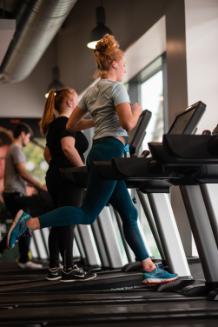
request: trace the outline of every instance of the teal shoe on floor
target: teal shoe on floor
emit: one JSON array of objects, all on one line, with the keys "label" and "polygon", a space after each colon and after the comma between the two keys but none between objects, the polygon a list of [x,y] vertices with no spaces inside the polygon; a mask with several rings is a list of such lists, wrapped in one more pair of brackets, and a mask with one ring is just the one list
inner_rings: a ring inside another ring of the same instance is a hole
[{"label": "teal shoe on floor", "polygon": [[150,272],[144,272],[143,275],[144,276],[143,283],[146,284],[162,284],[174,281],[175,280],[179,277],[178,276],[177,274],[170,273],[167,271],[161,268],[157,267],[156,269]]},{"label": "teal shoe on floor", "polygon": [[26,223],[30,218],[31,216],[23,211],[24,210],[19,210],[9,230],[7,237],[7,247],[9,248],[13,248],[21,235],[23,235],[28,229]]}]

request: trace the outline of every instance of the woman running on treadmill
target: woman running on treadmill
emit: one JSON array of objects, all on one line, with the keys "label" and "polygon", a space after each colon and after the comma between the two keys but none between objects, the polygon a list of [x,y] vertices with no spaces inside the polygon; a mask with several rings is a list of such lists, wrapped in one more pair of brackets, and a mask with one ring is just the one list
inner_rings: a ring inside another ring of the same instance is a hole
[{"label": "woman running on treadmill", "polygon": [[[82,132],[74,132],[66,130],[66,126],[69,117],[77,105],[78,96],[75,90],[71,88],[66,88],[59,90],[51,90],[46,101],[42,118],[40,123],[42,134],[46,136],[46,145],[44,153],[45,158],[49,165],[49,168],[46,174],[46,184],[53,201],[55,208],[62,207],[66,205],[81,206],[84,192],[84,189],[66,178],[61,171],[69,167],[77,167],[84,166],[84,153],[88,148],[88,140]],[[48,242],[49,252],[49,271],[46,280],[60,280],[65,282],[71,281],[74,274],[74,280],[89,280],[95,278],[95,274],[90,273],[73,263],[73,251],[74,229],[75,225],[67,225],[69,226],[53,227],[50,229]],[[60,253],[61,254],[64,270],[60,269],[59,258]],[[93,122],[90,118],[89,128],[93,126]]]},{"label": "woman running on treadmill", "polygon": [[115,38],[111,35],[106,34],[98,43],[94,52],[100,79],[94,86],[89,88],[82,98],[78,105],[71,115],[67,124],[67,128],[76,131],[84,128],[84,115],[90,112],[95,124],[95,133],[93,139],[93,144],[87,159],[88,175],[88,183],[86,195],[82,207],[65,206],[54,210],[38,217],[32,217],[21,211],[17,214],[16,218],[9,231],[8,238],[8,247],[14,247],[17,240],[27,229],[34,230],[52,226],[63,226],[75,224],[92,224],[95,220],[103,208],[109,203],[118,211],[122,220],[124,233],[126,240],[133,251],[137,260],[141,262],[144,277],[143,283],[147,284],[151,283],[159,284],[169,282],[177,279],[177,275],[168,272],[155,265],[151,258],[145,246],[137,224],[138,214],[127,189],[125,181],[109,180],[102,179],[97,173],[93,164],[93,161],[110,160],[114,157],[122,157],[128,137],[128,133],[135,127],[141,112],[141,107],[138,103],[130,105],[129,97],[125,88],[121,82],[126,72],[124,54]]}]

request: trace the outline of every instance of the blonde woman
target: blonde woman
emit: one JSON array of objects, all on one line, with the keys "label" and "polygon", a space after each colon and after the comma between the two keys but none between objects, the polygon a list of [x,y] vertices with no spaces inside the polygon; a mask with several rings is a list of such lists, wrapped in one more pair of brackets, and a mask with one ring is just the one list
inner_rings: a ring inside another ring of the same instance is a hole
[{"label": "blonde woman", "polygon": [[93,165],[93,161],[104,160],[110,160],[114,157],[123,157],[125,145],[127,141],[129,132],[135,127],[141,112],[141,106],[138,104],[130,105],[129,97],[125,88],[121,82],[126,71],[124,54],[115,38],[110,35],[105,35],[98,43],[94,52],[100,79],[96,85],[88,89],[76,108],[71,115],[66,127],[74,131],[82,127],[83,123],[82,118],[88,111],[91,115],[95,124],[95,131],[92,148],[88,156],[87,164],[89,171],[89,178],[87,192],[83,203],[82,208],[66,206],[41,216],[33,218],[21,212],[16,218],[15,222],[11,227],[8,237],[8,244],[13,247],[18,237],[28,228],[31,230],[38,229],[50,226],[59,226],[73,224],[92,224],[103,208],[109,201],[118,212],[122,219],[125,238],[133,251],[137,260],[141,261],[142,268],[145,284],[154,283],[158,284],[172,281],[176,279],[177,275],[168,272],[157,267],[150,257],[144,243],[137,224],[138,215],[135,207],[129,194],[124,181],[106,180],[101,179],[98,175]]}]

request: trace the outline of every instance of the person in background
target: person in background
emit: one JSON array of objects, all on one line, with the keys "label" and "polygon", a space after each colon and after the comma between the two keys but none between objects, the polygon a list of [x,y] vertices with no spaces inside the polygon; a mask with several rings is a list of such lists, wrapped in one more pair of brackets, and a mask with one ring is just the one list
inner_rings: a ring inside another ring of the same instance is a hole
[{"label": "person in background", "polygon": [[3,190],[4,177],[5,165],[5,160],[8,149],[10,145],[13,141],[13,137],[11,132],[5,128],[0,126],[0,201],[3,202],[2,196]]},{"label": "person in background", "polygon": [[[76,107],[78,97],[76,91],[71,88],[66,88],[57,91],[51,90],[46,101],[43,116],[41,122],[41,128],[42,132],[46,137],[46,147],[44,153],[45,159],[49,164],[49,168],[46,175],[46,185],[56,208],[67,205],[81,206],[84,189],[66,178],[61,172],[64,168],[84,166],[84,153],[88,147],[88,140],[82,132],[71,132],[66,130],[66,125],[70,115]],[[73,263],[73,249],[74,231],[75,225],[61,227],[51,227],[49,235],[49,268],[47,280],[56,280],[60,279],[64,282],[68,282],[68,278],[74,276],[74,280],[90,280],[96,276]],[[64,267],[62,272],[60,268],[59,257],[61,255]],[[90,127],[94,124],[90,119]]]},{"label": "person in background", "polygon": [[[45,191],[46,187],[43,185],[26,170],[26,160],[23,149],[30,141],[32,134],[31,128],[26,123],[18,123],[13,130],[13,135],[14,139],[8,150],[5,161],[4,180],[4,188],[3,197],[5,205],[13,217],[21,208],[31,213],[32,200],[33,200],[31,196],[27,196],[27,183],[37,189]],[[43,267],[41,264],[31,261],[29,257],[29,254],[31,235],[27,232],[20,237],[18,244],[19,250],[19,258],[17,263],[20,268],[35,269],[40,269]],[[1,254],[6,248],[6,238],[3,238],[0,245]]]},{"label": "person in background", "polygon": [[[3,247],[1,250],[1,244],[4,245],[1,242],[4,236],[3,236],[5,232],[5,224],[8,217],[10,218],[8,211],[5,206],[2,194],[3,192],[4,171],[5,169],[5,160],[9,146],[13,142],[13,138],[12,133],[4,127],[0,126],[0,223],[3,223],[4,227],[0,225],[0,254],[4,252],[6,242]],[[5,240],[6,241],[6,237]]]},{"label": "person in background", "polygon": [[178,278],[177,275],[162,269],[153,262],[149,255],[142,238],[137,222],[138,218],[138,214],[126,186],[125,181],[121,180],[106,180],[101,178],[92,162],[110,160],[114,157],[122,157],[124,153],[126,144],[128,140],[128,134],[136,125],[142,109],[139,104],[130,105],[129,97],[125,87],[121,82],[126,72],[124,54],[120,48],[118,43],[112,35],[105,35],[98,43],[94,52],[100,79],[94,86],[88,89],[71,115],[67,124],[67,128],[75,131],[83,128],[83,122],[82,118],[89,112],[94,120],[95,126],[95,133],[92,148],[87,158],[88,176],[88,182],[86,194],[81,208],[76,207],[66,206],[36,217],[32,217],[24,212],[19,212],[10,228],[8,235],[8,246],[13,247],[20,235],[28,229],[33,230],[43,228],[50,226],[61,226],[75,224],[92,224],[98,216],[102,209],[109,203],[118,211],[122,220],[124,233],[126,240],[134,253],[137,260],[141,262],[143,274],[143,283],[148,284],[159,284],[173,281]]}]

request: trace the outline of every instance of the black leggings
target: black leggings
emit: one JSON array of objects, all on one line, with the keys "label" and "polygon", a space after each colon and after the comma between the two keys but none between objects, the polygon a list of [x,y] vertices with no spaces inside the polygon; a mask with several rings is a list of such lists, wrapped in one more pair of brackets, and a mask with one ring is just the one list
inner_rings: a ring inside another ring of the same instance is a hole
[{"label": "black leggings", "polygon": [[[74,184],[61,175],[58,169],[50,167],[46,175],[46,184],[49,192],[53,200],[54,204],[56,208],[61,207],[67,205],[77,206],[81,206],[82,202],[83,194],[84,191],[85,190]],[[56,227],[51,227],[49,235],[49,240],[48,242],[50,258],[49,259],[49,264],[50,268],[59,267],[59,254],[61,254],[65,269],[71,268],[73,263],[73,251],[74,231],[75,225],[68,225],[70,226]]]}]

